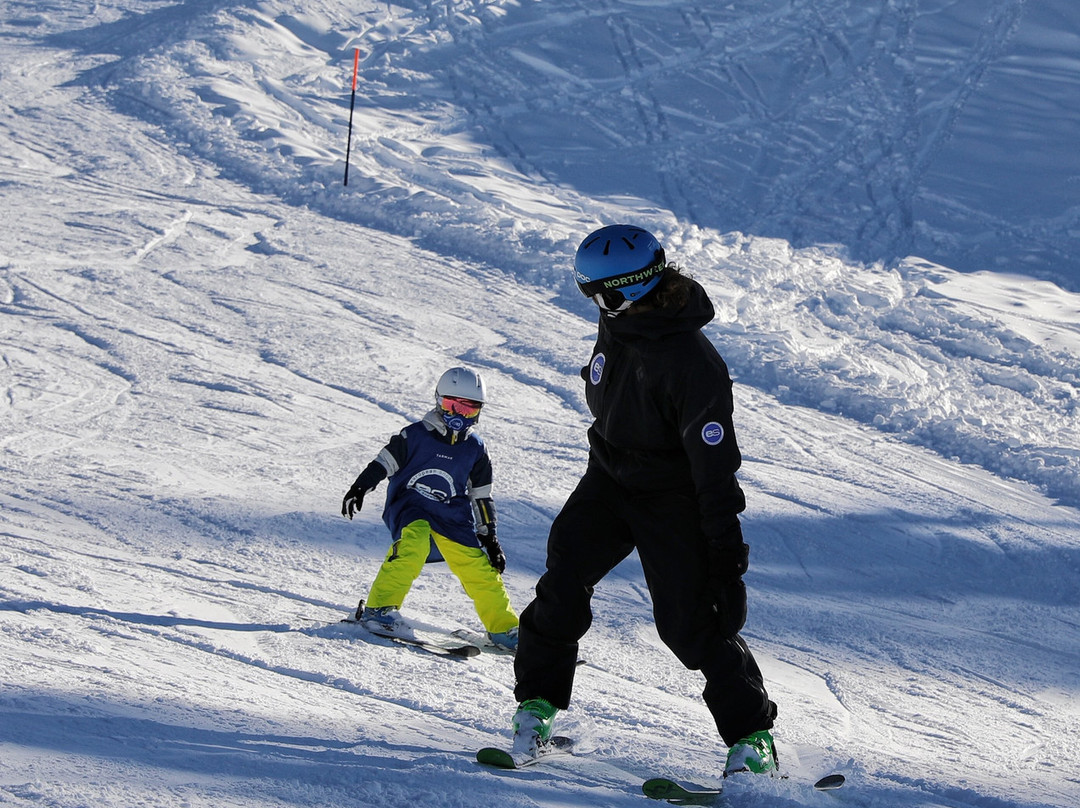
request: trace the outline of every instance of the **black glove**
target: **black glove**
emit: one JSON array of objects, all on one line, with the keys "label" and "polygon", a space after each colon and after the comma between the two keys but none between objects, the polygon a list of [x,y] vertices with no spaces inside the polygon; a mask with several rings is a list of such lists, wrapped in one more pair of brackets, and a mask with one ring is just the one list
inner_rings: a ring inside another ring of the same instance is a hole
[{"label": "black glove", "polygon": [[734,637],[744,626],[747,615],[747,595],[742,576],[748,569],[749,546],[740,540],[737,544],[718,544],[711,541],[708,548],[708,571],[713,605],[721,630],[722,635],[726,638]]},{"label": "black glove", "polygon": [[477,538],[487,555],[491,565],[497,572],[501,574],[505,571],[506,563],[506,557],[497,539],[496,532],[490,528],[487,534],[477,534]]},{"label": "black glove", "polygon": [[341,514],[351,519],[361,510],[365,495],[373,490],[388,475],[384,466],[376,460],[371,462],[355,480],[343,498]]},{"label": "black glove", "polygon": [[345,495],[342,502],[342,515],[347,517],[351,520],[355,514],[361,510],[364,497],[367,492],[358,485],[354,483]]}]

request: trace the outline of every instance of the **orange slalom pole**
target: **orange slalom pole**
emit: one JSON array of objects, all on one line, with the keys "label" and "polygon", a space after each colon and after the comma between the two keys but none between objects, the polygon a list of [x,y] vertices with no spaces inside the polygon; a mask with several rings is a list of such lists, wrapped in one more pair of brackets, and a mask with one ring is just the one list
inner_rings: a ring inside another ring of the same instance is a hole
[{"label": "orange slalom pole", "polygon": [[354,62],[352,78],[352,91],[348,127],[348,134],[345,166],[344,173],[344,185],[348,186],[349,165],[351,150],[351,143],[353,119],[355,104],[357,81],[359,54],[359,48],[354,48]]}]

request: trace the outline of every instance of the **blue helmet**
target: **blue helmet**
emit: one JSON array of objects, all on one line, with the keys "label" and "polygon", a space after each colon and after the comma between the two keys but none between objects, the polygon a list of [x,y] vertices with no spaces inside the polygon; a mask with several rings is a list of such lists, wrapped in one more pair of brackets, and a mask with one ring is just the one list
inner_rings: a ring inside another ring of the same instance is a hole
[{"label": "blue helmet", "polygon": [[656,238],[646,230],[632,225],[618,224],[603,227],[587,236],[577,250],[574,261],[576,281],[583,294],[594,299],[598,306],[609,316],[613,317],[644,297],[659,285],[665,273],[666,263],[664,250]]}]

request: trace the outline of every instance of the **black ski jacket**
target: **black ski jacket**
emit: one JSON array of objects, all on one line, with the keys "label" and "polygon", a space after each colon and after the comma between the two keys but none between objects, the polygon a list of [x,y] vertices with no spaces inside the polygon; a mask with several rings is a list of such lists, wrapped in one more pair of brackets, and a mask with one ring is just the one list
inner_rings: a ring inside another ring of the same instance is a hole
[{"label": "black ski jacket", "polygon": [[692,280],[689,301],[678,310],[654,309],[632,314],[633,308],[614,318],[600,316],[597,340],[590,365],[582,369],[588,405],[595,420],[588,433],[591,464],[596,464],[627,490],[628,495],[641,496],[676,491],[695,494],[705,538],[720,545],[740,540],[737,515],[745,509],[745,497],[734,475],[742,462],[732,421],[732,384],[725,362],[700,329],[714,318],[714,309],[703,288]]}]

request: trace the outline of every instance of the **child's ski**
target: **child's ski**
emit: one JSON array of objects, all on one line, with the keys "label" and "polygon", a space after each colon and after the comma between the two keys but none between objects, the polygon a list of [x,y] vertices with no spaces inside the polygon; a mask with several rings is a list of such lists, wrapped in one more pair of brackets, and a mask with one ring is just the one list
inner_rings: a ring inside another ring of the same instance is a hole
[{"label": "child's ski", "polygon": [[364,629],[373,635],[381,638],[388,639],[400,644],[416,647],[437,655],[464,658],[475,657],[481,653],[481,649],[474,645],[449,642],[417,636],[405,636],[371,629],[365,626]]},{"label": "child's ski", "polygon": [[463,643],[453,639],[418,634],[416,630],[411,627],[404,627],[400,634],[390,630],[383,631],[369,621],[365,623],[357,619],[357,615],[362,611],[363,600],[356,613],[341,620],[340,622],[359,626],[365,631],[374,636],[391,640],[397,643],[418,648],[437,655],[464,658],[474,657],[482,653],[480,648],[470,643]]}]

